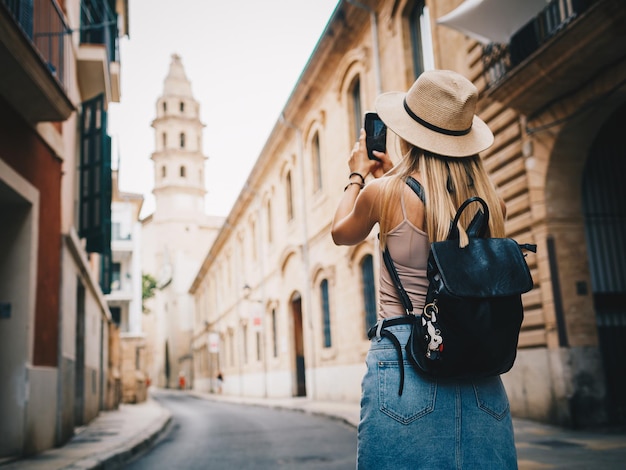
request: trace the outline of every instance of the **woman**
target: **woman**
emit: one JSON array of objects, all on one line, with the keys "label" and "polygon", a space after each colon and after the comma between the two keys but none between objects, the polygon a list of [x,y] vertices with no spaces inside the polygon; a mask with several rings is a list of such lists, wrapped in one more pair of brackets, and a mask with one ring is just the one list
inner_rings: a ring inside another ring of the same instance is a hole
[{"label": "woman", "polygon": [[[354,245],[364,240],[376,223],[380,225],[380,249],[388,248],[402,282],[417,312],[423,307],[427,289],[426,266],[430,243],[446,239],[451,221],[462,201],[477,194],[487,202],[490,210],[489,231],[493,237],[504,237],[505,207],[483,167],[478,153],[491,146],[494,139],[489,127],[474,114],[478,92],[471,82],[455,72],[439,70],[422,73],[407,93],[394,92],[383,94],[376,99],[376,110],[387,127],[398,137],[401,159],[394,168],[387,153],[375,152],[380,161],[368,160],[363,129],[349,159],[349,180],[333,220],[332,233],[334,242],[339,245]],[[367,359],[367,371],[362,383],[361,417],[358,430],[358,450],[357,465],[359,469],[511,469],[517,467],[512,425],[507,396],[499,377],[475,380],[432,380],[419,375],[404,358],[405,379],[402,394],[397,393],[400,376],[398,354],[389,338],[380,336],[381,328],[392,332],[404,348],[410,332],[410,326],[389,274],[381,261],[379,322],[370,332],[371,344]],[[425,205],[405,182],[409,175],[418,181],[424,190]],[[473,214],[468,210],[463,221],[466,225]],[[370,173],[375,178],[365,185],[365,179]]]}]

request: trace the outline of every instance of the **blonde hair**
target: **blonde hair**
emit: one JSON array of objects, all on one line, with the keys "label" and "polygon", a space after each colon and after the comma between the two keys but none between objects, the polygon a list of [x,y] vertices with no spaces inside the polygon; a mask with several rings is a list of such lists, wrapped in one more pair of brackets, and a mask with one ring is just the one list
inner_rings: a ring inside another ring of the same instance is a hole
[{"label": "blonde hair", "polygon": [[[466,199],[472,196],[478,196],[485,200],[489,209],[489,227],[488,234],[493,237],[501,237],[505,236],[504,225],[504,217],[501,204],[495,188],[482,164],[481,158],[477,155],[465,157],[447,157],[430,153],[412,145],[398,137],[402,159],[389,174],[389,178],[383,189],[380,222],[380,234],[381,246],[385,246],[387,233],[392,229],[392,220],[407,177],[419,170],[426,200],[425,209],[426,222],[425,229],[431,242],[446,240],[452,223],[457,210]],[[464,211],[459,224],[460,245],[465,246],[468,242],[467,235],[463,227],[467,226],[479,208],[479,204],[473,204]]]}]

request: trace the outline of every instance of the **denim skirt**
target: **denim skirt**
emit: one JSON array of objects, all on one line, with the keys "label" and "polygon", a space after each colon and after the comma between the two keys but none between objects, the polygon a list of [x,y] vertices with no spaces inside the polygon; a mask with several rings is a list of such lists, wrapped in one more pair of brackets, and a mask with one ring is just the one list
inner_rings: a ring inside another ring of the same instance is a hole
[{"label": "denim skirt", "polygon": [[[419,375],[404,356],[405,380],[402,395],[399,396],[400,375],[398,354],[390,339],[373,337],[366,361],[367,371],[362,382],[362,394],[358,441],[357,470],[476,469],[517,469],[517,459],[508,398],[499,377],[474,380],[429,379]],[[410,325],[398,325],[386,328],[395,335],[404,349],[410,333]]]}]

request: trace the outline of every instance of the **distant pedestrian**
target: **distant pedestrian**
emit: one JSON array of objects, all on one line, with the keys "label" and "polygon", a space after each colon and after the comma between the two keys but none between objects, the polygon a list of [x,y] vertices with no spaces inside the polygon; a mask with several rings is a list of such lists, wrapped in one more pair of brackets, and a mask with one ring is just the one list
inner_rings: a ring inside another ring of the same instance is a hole
[{"label": "distant pedestrian", "polygon": [[186,383],[185,374],[182,370],[179,374],[179,388],[180,390],[184,390],[186,387]]},{"label": "distant pedestrian", "polygon": [[[417,312],[423,308],[429,282],[426,276],[427,260],[431,242],[446,239],[453,218],[461,203],[471,196],[479,196],[486,201],[490,211],[489,234],[494,237],[503,237],[505,208],[486,172],[478,154],[492,145],[494,137],[487,125],[475,115],[478,89],[468,80],[456,72],[437,70],[421,74],[407,93],[396,92],[381,94],[376,101],[376,111],[397,141],[401,156],[395,168],[387,152],[374,152],[375,159],[368,159],[365,130],[361,132],[348,161],[350,176],[332,223],[332,236],[337,245],[357,245],[366,239],[376,223],[380,228],[380,249],[387,247],[398,269],[399,276]],[[419,374],[406,360],[404,349],[410,333],[412,320],[406,315],[389,272],[381,262],[379,294],[379,321],[370,332],[371,344],[366,361],[368,370],[362,382],[361,412],[358,433],[357,465],[360,470],[483,468],[504,470],[518,468],[508,399],[499,376],[472,380],[430,379]],[[411,176],[424,188],[425,205],[405,182]],[[400,348],[386,335],[381,335],[382,330],[392,334],[399,343]],[[375,178],[365,185],[365,179],[370,174]]]},{"label": "distant pedestrian", "polygon": [[217,393],[220,394],[222,393],[223,387],[223,381],[224,383],[223,375],[221,371],[219,371],[216,378],[217,382]]}]

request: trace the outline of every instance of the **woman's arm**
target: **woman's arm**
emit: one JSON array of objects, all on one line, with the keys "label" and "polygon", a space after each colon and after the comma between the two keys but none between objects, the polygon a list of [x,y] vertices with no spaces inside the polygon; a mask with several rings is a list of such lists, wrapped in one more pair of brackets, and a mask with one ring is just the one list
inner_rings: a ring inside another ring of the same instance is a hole
[{"label": "woman's arm", "polygon": [[365,141],[365,131],[361,130],[359,141],[354,146],[348,163],[351,174],[348,185],[345,189],[333,219],[331,230],[333,241],[338,245],[353,245],[362,241],[367,237],[374,225],[378,220],[378,212],[375,206],[378,200],[379,185],[372,182],[363,187],[360,175],[365,179],[371,172],[376,178],[392,167],[392,164],[387,153],[375,152],[380,161],[370,160],[367,156]]}]

